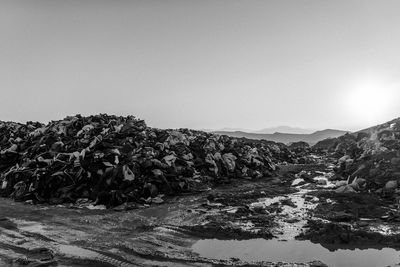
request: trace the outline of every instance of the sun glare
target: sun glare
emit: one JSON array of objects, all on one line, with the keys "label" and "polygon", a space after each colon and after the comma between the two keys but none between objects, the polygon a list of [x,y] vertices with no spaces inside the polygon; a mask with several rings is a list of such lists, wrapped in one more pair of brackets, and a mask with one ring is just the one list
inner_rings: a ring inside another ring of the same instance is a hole
[{"label": "sun glare", "polygon": [[378,122],[385,117],[392,107],[393,102],[395,97],[395,89],[382,82],[371,80],[365,80],[362,82],[357,83],[354,87],[349,89],[349,93],[346,100],[349,111],[349,115],[351,115],[364,122],[369,123],[373,123]]}]

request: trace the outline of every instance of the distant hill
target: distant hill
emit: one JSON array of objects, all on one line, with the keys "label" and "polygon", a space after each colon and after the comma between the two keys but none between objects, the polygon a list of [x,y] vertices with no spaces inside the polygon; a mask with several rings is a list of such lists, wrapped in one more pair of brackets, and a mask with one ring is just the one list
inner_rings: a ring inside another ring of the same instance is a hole
[{"label": "distant hill", "polygon": [[[250,133],[267,134],[280,133],[299,134],[310,134],[315,132],[315,130],[313,129],[308,129],[296,127],[284,126],[279,126],[275,127],[271,127],[262,129],[257,131],[252,132]],[[244,131],[247,132],[249,131]]]},{"label": "distant hill", "polygon": [[274,127],[271,127],[265,128],[258,130],[253,130],[242,128],[235,128],[225,127],[225,128],[210,130],[212,129],[201,129],[202,131],[211,132],[241,132],[257,134],[267,134],[280,133],[301,134],[310,134],[315,132],[317,130],[313,129],[309,129],[296,127],[284,126],[278,126]]},{"label": "distant hill", "polygon": [[302,141],[309,143],[311,145],[315,144],[320,141],[329,138],[335,138],[343,135],[347,133],[347,131],[338,130],[330,129],[318,131],[309,134],[305,134],[287,133],[276,132],[272,134],[267,134],[251,133],[240,131],[214,131],[215,134],[225,135],[233,137],[253,139],[260,140],[262,139],[277,142],[288,144],[293,142],[297,142]]}]

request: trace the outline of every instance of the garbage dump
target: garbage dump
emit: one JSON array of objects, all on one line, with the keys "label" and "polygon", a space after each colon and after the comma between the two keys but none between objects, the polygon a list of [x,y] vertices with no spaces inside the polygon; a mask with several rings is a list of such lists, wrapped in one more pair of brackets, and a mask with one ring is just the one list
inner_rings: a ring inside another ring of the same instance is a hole
[{"label": "garbage dump", "polygon": [[342,188],[337,189],[341,192],[358,192],[361,190],[372,192],[392,197],[396,194],[399,194],[398,186],[400,181],[400,119],[396,119],[384,124],[333,139],[324,140],[315,145],[313,149],[326,152],[328,156],[336,158],[335,179],[347,181]]},{"label": "garbage dump", "polygon": [[275,171],[277,163],[291,161],[294,156],[285,145],[272,142],[240,139],[187,129],[165,130],[148,127],[144,121],[131,116],[124,117],[102,114],[85,117],[80,115],[70,116],[58,121],[52,121],[47,124],[35,122],[20,123],[0,122],[0,173],[0,196],[10,197],[18,201],[30,201],[34,203],[47,203],[54,204],[90,201],[96,205],[112,207],[128,202],[141,203],[162,202],[163,195],[171,195],[187,192],[205,191],[211,185],[225,182],[232,178],[240,178],[253,179],[270,176]]}]

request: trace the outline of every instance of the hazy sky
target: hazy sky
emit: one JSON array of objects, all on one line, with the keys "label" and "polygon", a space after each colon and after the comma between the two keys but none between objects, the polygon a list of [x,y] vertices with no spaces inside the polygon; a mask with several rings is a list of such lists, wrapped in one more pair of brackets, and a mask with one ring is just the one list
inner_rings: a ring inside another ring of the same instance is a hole
[{"label": "hazy sky", "polygon": [[150,126],[165,128],[175,127],[208,128],[237,127],[255,129],[278,125],[287,125],[312,128],[337,128],[353,130],[389,120],[400,115],[400,1],[334,0],[251,1],[217,0],[102,1],[98,0],[0,0],[0,119],[21,121],[34,120],[45,121],[79,113],[84,115],[102,113],[122,115],[132,114],[146,120]]}]

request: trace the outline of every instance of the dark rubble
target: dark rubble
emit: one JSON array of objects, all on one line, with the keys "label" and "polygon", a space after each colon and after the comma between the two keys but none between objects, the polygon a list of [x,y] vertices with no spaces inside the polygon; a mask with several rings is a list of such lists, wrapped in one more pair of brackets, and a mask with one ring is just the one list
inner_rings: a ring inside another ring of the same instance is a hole
[{"label": "dark rubble", "polygon": [[28,122],[24,124],[12,122],[0,122],[0,161],[1,183],[0,196],[10,197],[18,201],[31,201],[35,203],[43,203],[58,204],[67,202],[74,203],[79,199],[87,199],[95,204],[102,204],[111,207],[127,202],[142,203],[161,202],[160,195],[175,195],[180,193],[204,191],[211,185],[228,181],[232,178],[240,178],[253,179],[270,176],[275,171],[277,163],[292,161],[294,156],[285,145],[266,141],[257,141],[220,136],[204,132],[185,129],[173,130],[164,130],[148,127],[145,122],[132,116],[122,117],[101,114],[94,116],[84,117],[79,115],[67,117],[58,121],[52,121],[46,125],[36,122]]},{"label": "dark rubble", "polygon": [[[335,186],[330,190],[319,190],[312,193],[319,201],[313,212],[315,217],[324,219],[326,221],[314,220],[309,220],[305,231],[297,238],[311,240],[331,248],[341,245],[345,247],[349,245],[356,246],[377,246],[399,248],[399,234],[398,223],[400,219],[400,135],[400,119],[396,119],[386,123],[357,132],[344,135],[338,138],[325,140],[318,143],[312,148],[315,153],[322,154],[332,168],[332,175],[329,179]],[[378,230],[386,228],[391,230]]]},{"label": "dark rubble", "polygon": [[[396,119],[386,123],[354,133],[345,135],[338,138],[325,140],[315,145],[313,149],[325,152],[327,155],[337,159],[337,167],[335,170],[337,180],[346,180],[348,184],[357,184],[359,190],[370,191],[385,195],[392,195],[397,187],[400,180],[400,119]],[[362,186],[358,186],[361,182]]]}]

